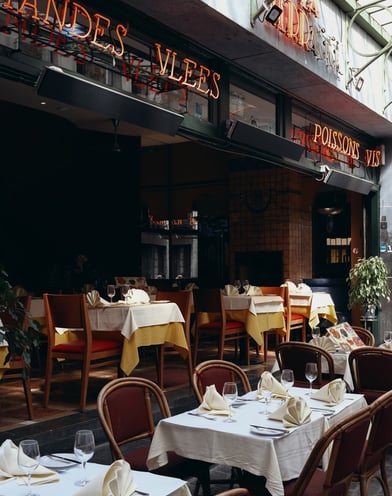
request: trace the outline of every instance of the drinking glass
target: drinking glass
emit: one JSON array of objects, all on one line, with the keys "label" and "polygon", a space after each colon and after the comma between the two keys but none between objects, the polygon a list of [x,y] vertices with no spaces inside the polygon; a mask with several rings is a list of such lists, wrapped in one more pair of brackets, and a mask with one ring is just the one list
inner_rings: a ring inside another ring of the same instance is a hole
[{"label": "drinking glass", "polygon": [[113,301],[113,297],[115,296],[116,292],[115,286],[113,285],[107,285],[107,295],[110,299],[111,304]]},{"label": "drinking glass", "polygon": [[228,406],[229,411],[229,415],[227,419],[225,420],[228,422],[235,422],[235,419],[233,419],[232,414],[232,410],[231,406],[233,402],[237,399],[238,395],[238,391],[236,382],[225,382],[223,386],[222,393],[222,395],[226,402]]},{"label": "drinking glass", "polygon": [[27,491],[26,496],[39,496],[32,493],[31,482],[31,476],[35,469],[38,467],[40,459],[40,453],[38,441],[33,439],[22,440],[19,444],[17,458],[19,467],[27,476]]},{"label": "drinking glass", "polygon": [[289,390],[294,384],[294,373],[292,369],[283,369],[281,374],[281,378],[280,379],[283,386],[285,387],[287,396],[289,395]]},{"label": "drinking glass", "polygon": [[86,465],[88,460],[93,456],[95,449],[95,442],[93,432],[90,430],[80,430],[75,433],[74,449],[74,453],[77,458],[82,464],[83,471],[84,475],[83,479],[76,481],[74,485],[81,486],[85,486],[89,482],[87,479],[87,472]]},{"label": "drinking glass", "polygon": [[270,413],[268,407],[269,404],[271,400],[272,392],[272,391],[266,388],[261,385],[260,392],[262,396],[264,399],[265,407],[264,412],[259,412],[264,414],[267,415]]},{"label": "drinking glass", "polygon": [[250,287],[249,279],[248,281],[247,279],[242,281],[242,286],[244,290],[244,291],[246,295]]},{"label": "drinking glass", "polygon": [[125,285],[121,286],[121,293],[124,300],[126,300],[127,295],[129,290],[129,285]]},{"label": "drinking glass", "polygon": [[311,331],[312,337],[314,339],[319,338],[321,334],[320,329],[320,327],[316,326],[317,327],[313,327]]},{"label": "drinking glass", "polygon": [[311,362],[307,362],[305,368],[305,376],[308,381],[309,381],[310,385],[309,391],[308,395],[312,395],[312,384],[315,379],[316,379],[318,374],[317,363]]},{"label": "drinking glass", "polygon": [[385,331],[384,334],[384,340],[385,344],[389,346],[392,342],[392,331]]}]

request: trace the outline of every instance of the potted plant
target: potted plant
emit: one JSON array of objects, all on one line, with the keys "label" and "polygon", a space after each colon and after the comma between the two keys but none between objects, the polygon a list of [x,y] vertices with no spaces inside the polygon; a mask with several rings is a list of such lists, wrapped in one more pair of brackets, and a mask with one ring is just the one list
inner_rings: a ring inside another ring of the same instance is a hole
[{"label": "potted plant", "polygon": [[[38,322],[32,319],[30,312],[26,309],[19,299],[14,289],[8,281],[8,275],[2,266],[0,266],[0,341],[6,340],[8,347],[8,353],[5,359],[4,365],[9,361],[11,356],[19,356],[23,358],[28,368],[23,371],[29,373],[31,365],[31,358],[33,351],[39,347],[39,336],[38,332],[40,326]],[[6,311],[12,319],[12,324],[1,322],[1,315]]]},{"label": "potted plant", "polygon": [[386,265],[380,256],[371,256],[367,258],[360,258],[354,266],[350,270],[347,279],[349,285],[348,298],[349,296],[348,307],[350,310],[356,305],[360,305],[363,309],[364,317],[374,318],[376,310],[381,308],[382,298],[389,299],[390,291],[387,278],[388,274]]}]

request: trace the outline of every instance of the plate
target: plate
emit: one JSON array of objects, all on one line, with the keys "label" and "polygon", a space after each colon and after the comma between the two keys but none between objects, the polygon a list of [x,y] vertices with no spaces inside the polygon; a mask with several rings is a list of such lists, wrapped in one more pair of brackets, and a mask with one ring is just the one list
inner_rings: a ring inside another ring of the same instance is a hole
[{"label": "plate", "polygon": [[170,303],[170,300],[153,300],[155,301],[151,301],[151,303],[156,304]]},{"label": "plate", "polygon": [[40,459],[40,464],[45,467],[54,470],[62,470],[73,467],[78,464],[74,454],[70,453],[55,453],[54,455],[61,456],[71,460],[75,458],[75,462],[63,460],[59,458],[52,457],[51,455],[43,456]]},{"label": "plate", "polygon": [[254,434],[271,437],[281,437],[287,434],[286,432],[266,428],[260,427],[250,426],[250,431]]}]

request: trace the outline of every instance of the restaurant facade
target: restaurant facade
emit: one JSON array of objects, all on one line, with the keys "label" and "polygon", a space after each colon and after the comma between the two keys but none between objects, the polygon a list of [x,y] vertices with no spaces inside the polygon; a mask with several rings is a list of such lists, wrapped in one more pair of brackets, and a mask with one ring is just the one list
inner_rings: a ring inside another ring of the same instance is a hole
[{"label": "restaurant facade", "polygon": [[[175,1],[168,3],[145,1],[80,2],[47,0],[10,2],[0,3],[0,81],[4,159],[0,168],[3,180],[2,221],[6,240],[0,254],[14,282],[34,291],[76,289],[64,287],[63,272],[73,254],[84,253],[92,266],[86,282],[102,287],[116,275],[144,275],[151,284],[196,282],[201,285],[221,286],[236,279],[250,279],[251,284],[278,285],[286,279],[307,281],[312,287],[332,289],[341,318],[359,320],[359,316],[347,313],[346,280],[349,268],[360,257],[381,253],[391,271],[388,196],[392,110],[388,74],[390,63],[384,31],[374,32],[363,22],[368,12],[347,3],[312,1],[305,4],[293,2]],[[378,323],[389,320],[389,307],[385,304]],[[274,5],[278,18],[269,20]]]}]

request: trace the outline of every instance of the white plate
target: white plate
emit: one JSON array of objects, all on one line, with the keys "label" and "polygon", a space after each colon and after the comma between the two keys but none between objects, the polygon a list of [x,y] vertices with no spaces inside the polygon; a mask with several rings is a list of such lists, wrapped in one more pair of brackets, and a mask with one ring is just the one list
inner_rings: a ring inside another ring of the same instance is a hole
[{"label": "white plate", "polygon": [[40,459],[40,464],[45,467],[54,470],[63,470],[74,466],[78,464],[76,460],[75,455],[71,453],[55,453],[55,455],[62,456],[70,460],[75,459],[75,462],[63,460],[59,458],[51,457],[50,455],[46,456],[42,456]]},{"label": "white plate", "polygon": [[288,434],[282,431],[274,430],[261,427],[250,427],[250,431],[254,434],[271,437],[281,437],[286,435]]},{"label": "white plate", "polygon": [[153,304],[157,304],[170,303],[170,300],[155,300],[150,302]]}]

